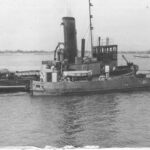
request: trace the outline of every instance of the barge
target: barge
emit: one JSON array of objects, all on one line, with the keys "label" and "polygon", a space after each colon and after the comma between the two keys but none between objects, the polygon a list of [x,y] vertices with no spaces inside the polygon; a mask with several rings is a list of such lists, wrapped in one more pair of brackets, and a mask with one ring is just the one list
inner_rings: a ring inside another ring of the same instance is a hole
[{"label": "barge", "polygon": [[0,72],[0,93],[5,93],[20,92],[29,92],[30,90],[30,84],[32,79],[36,79],[32,77],[35,77],[35,74],[34,76],[31,74],[34,74],[30,71],[25,71],[30,74],[25,76],[24,75],[21,71],[19,72],[16,71],[16,72],[9,71],[8,69],[1,69]]}]

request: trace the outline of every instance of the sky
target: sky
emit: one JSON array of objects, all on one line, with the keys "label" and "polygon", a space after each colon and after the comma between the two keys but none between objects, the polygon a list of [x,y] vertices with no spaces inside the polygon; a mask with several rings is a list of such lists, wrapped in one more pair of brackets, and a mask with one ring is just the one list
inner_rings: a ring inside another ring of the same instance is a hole
[{"label": "sky", "polygon": [[[77,39],[78,47],[79,51],[81,47],[81,38],[86,38],[86,49],[90,49],[89,39],[89,33],[88,26],[89,28],[88,9],[88,0],[0,0],[0,50],[15,50],[19,49],[24,50],[48,50],[53,51],[57,45],[57,43],[63,41],[63,28],[61,25],[62,17],[67,16],[75,17],[76,21]],[[102,39],[109,37],[111,43],[118,44],[120,51],[129,51],[150,50],[150,0],[90,0],[94,6],[92,8],[93,20],[92,20],[94,29],[93,33],[94,41],[94,45],[96,45],[98,40],[97,40],[100,35]]]}]

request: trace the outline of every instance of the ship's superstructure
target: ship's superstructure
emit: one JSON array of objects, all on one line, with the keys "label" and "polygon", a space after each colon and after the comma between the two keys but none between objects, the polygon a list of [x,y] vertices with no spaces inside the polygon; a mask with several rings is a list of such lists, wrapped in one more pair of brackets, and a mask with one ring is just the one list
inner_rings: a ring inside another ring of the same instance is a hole
[{"label": "ship's superstructure", "polygon": [[[91,8],[93,5],[90,0],[89,1],[89,14],[90,34],[90,43],[91,47],[90,56],[86,56],[87,49],[86,51],[85,46],[86,40],[84,39],[81,40],[81,50],[79,51],[78,52],[77,43],[77,35],[75,18],[71,17],[64,17],[62,18],[62,22],[64,33],[64,42],[59,42],[54,52],[54,60],[52,61],[43,61],[41,64],[46,65],[50,68],[55,64],[57,63],[57,66],[61,66],[61,70],[62,72],[67,70],[70,71],[77,71],[92,70],[93,74],[93,76],[99,76],[100,73],[104,73],[105,68],[106,64],[110,69],[110,73],[117,65],[117,56],[118,46],[115,44],[109,44],[109,38],[106,39],[106,43],[102,45],[101,43],[101,39],[99,36],[98,41],[98,45],[95,46],[93,43],[93,32],[92,34],[93,29],[92,20],[93,16],[91,12]],[[81,51],[81,55],[79,52]]]},{"label": "ship's superstructure", "polygon": [[[75,23],[75,18],[71,17],[63,17],[62,20],[63,20],[62,24],[64,29],[64,42],[59,42],[55,50],[54,55],[54,60],[52,61],[44,61],[43,64],[49,66],[49,68],[55,63],[60,64],[62,68],[61,67],[62,71],[67,70],[75,71],[76,70],[91,70],[93,71],[93,75],[97,76],[98,75],[104,71],[104,68],[107,64],[110,68],[110,70],[111,72],[115,66],[116,68],[117,64],[117,45],[111,45],[107,42],[106,44],[102,45],[100,45],[100,41],[98,46],[93,46],[92,51],[92,57],[86,56],[85,53],[86,52],[85,47],[85,39],[82,39],[81,50],[80,49],[81,53],[80,55],[77,49],[77,42],[76,33],[77,35]],[[61,46],[62,44],[63,48]]]}]

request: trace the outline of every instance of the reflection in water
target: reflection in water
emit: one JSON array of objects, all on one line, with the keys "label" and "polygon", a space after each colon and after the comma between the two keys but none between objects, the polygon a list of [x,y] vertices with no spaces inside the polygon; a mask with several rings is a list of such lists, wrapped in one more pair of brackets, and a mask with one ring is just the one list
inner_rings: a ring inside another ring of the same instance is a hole
[{"label": "reflection in water", "polygon": [[21,95],[1,95],[0,98],[0,144],[2,146],[15,145],[29,145],[41,147],[45,147],[47,145],[58,147],[62,147],[67,145],[71,145],[76,147],[80,147],[88,145],[97,145],[101,147],[129,147],[150,146],[149,142],[150,134],[150,103],[149,99],[150,95],[148,92],[128,93],[122,94],[122,93],[98,95],[85,96],[63,97],[31,97],[27,94]]},{"label": "reflection in water", "polygon": [[[115,100],[115,96],[113,95],[97,95],[95,96],[85,97],[84,101],[83,109],[84,115],[82,118],[82,123],[84,127],[85,130],[79,134],[78,135],[78,140],[82,139],[82,145],[98,145],[102,146],[103,145],[108,146],[112,143],[111,142],[107,142],[108,140],[112,141],[113,136],[115,136],[115,133],[116,131],[114,126],[117,113],[116,109],[117,105],[116,101]],[[99,143],[97,142],[98,140],[99,142]]]},{"label": "reflection in water", "polygon": [[60,140],[58,141],[57,142],[60,148],[61,147],[67,145],[71,145],[77,147],[81,146],[80,145],[80,144],[76,142],[76,134],[77,134],[83,130],[82,125],[78,122],[80,119],[82,114],[80,113],[79,108],[79,104],[81,108],[82,106],[80,104],[82,99],[78,97],[70,98],[72,97],[66,97],[64,102],[63,103],[59,102],[57,104],[59,105],[59,109],[62,111],[63,117],[61,123],[60,121],[59,129],[62,130],[63,133]]},{"label": "reflection in water", "polygon": [[116,103],[113,95],[104,95],[98,96],[92,96],[72,97],[66,97],[65,100],[61,101],[57,101],[57,105],[59,105],[59,111],[62,111],[63,117],[59,125],[59,129],[63,132],[61,137],[59,141],[57,141],[57,142],[60,148],[61,147],[67,145],[71,145],[76,147],[88,145],[92,145],[96,144],[97,146],[97,141],[106,142],[104,141],[109,139],[107,138],[112,138],[112,134],[113,136],[115,135],[115,131],[113,129],[113,125],[115,121],[116,113],[117,113],[116,108],[117,103]]},{"label": "reflection in water", "polygon": [[[149,116],[150,116],[149,106],[150,108],[149,93],[137,93],[133,92],[135,93],[97,95],[72,97],[56,97],[54,98],[44,97],[32,99],[33,105],[33,112],[37,113],[37,117],[31,118],[37,123],[39,127],[35,130],[36,132],[30,133],[33,137],[36,135],[36,138],[42,138],[41,142],[38,143],[38,146],[51,145],[51,146],[62,147],[68,145],[79,147],[89,145],[97,145],[101,147],[119,147],[150,146],[149,142],[150,132],[150,120]],[[32,145],[37,145],[36,139]],[[38,131],[38,134],[35,133]]]}]

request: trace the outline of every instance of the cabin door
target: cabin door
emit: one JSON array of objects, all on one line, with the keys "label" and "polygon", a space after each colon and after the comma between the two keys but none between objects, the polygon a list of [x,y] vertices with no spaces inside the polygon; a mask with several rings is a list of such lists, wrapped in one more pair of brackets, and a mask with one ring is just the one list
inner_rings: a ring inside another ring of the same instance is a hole
[{"label": "cabin door", "polygon": [[47,73],[47,82],[52,82],[52,73],[50,72],[51,73]]}]

